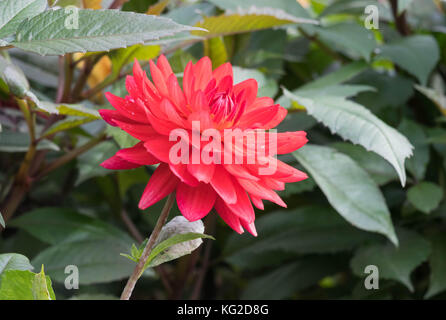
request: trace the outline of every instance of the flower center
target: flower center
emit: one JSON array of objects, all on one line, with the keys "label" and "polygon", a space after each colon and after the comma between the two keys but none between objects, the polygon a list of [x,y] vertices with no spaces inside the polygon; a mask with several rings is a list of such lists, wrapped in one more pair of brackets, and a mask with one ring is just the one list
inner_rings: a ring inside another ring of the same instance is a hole
[{"label": "flower center", "polygon": [[232,97],[226,92],[220,92],[215,95],[210,104],[210,109],[211,113],[214,117],[214,122],[219,122],[223,120],[230,121],[234,119],[236,112],[236,106]]}]

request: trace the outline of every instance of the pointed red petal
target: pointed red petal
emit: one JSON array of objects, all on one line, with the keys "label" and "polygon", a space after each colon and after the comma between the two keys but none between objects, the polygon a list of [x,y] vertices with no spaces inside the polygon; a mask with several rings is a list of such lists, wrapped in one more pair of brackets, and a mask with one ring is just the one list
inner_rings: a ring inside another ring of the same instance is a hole
[{"label": "pointed red petal", "polygon": [[180,210],[184,217],[190,221],[195,221],[200,219],[207,215],[214,205],[216,198],[216,193],[209,184],[202,183],[196,187],[190,187],[188,184],[180,183],[177,189],[176,197],[178,206]]},{"label": "pointed red petal", "polygon": [[147,150],[144,146],[144,142],[140,142],[132,147],[119,150],[117,153],[118,156],[127,161],[142,165],[151,165],[159,163],[160,161],[150,153]]},{"label": "pointed red petal", "polygon": [[215,168],[214,175],[210,183],[214,189],[218,194],[226,203],[230,204],[234,204],[237,200],[237,196],[231,177],[222,165],[216,165]]}]

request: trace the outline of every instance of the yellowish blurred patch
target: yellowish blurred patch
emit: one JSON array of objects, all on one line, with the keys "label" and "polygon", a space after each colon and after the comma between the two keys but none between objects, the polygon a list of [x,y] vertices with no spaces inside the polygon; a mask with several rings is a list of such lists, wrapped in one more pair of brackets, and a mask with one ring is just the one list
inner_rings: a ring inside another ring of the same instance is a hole
[{"label": "yellowish blurred patch", "polygon": [[310,6],[310,1],[308,0],[296,0],[302,7],[307,8]]},{"label": "yellowish blurred patch", "polygon": [[146,14],[151,15],[159,15],[164,11],[168,4],[169,4],[170,0],[160,0],[155,4],[149,7],[148,12],[147,10]]},{"label": "yellowish blurred patch", "polygon": [[102,8],[101,6],[102,0],[83,0],[82,3],[84,8],[97,10]]}]

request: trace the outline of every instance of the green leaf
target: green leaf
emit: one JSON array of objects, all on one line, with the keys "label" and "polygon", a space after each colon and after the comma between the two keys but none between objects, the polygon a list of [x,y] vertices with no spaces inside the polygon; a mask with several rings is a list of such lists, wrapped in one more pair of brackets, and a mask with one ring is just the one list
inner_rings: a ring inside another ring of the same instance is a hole
[{"label": "green leaf", "polygon": [[71,116],[90,118],[94,120],[102,119],[99,114],[97,110],[78,104],[57,104],[47,101],[42,101],[39,106],[41,109],[50,113],[62,115]]},{"label": "green leaf", "polygon": [[373,32],[363,27],[364,26],[357,23],[345,22],[324,27],[314,26],[302,26],[303,30],[313,36],[316,36],[319,40],[327,44],[331,47],[348,55],[354,58],[363,57],[366,61],[370,61],[371,54],[377,45]]},{"label": "green leaf", "polygon": [[418,180],[423,180],[425,176],[427,168],[430,158],[430,153],[429,146],[427,140],[427,136],[422,126],[413,121],[404,118],[398,128],[399,131],[407,137],[410,142],[414,147],[413,156],[409,158],[406,164],[408,171]]},{"label": "green leaf", "polygon": [[312,145],[308,145],[293,153],[293,154],[300,163],[311,175],[323,192],[332,206],[348,221],[355,226],[361,229],[380,233],[386,236],[396,245],[398,244],[388,209],[382,194],[377,186],[364,169],[358,166],[351,158],[328,147]]},{"label": "green leaf", "polygon": [[305,85],[300,87],[299,90],[318,89],[323,89],[327,87],[337,85],[351,79],[369,68],[369,65],[363,61],[356,61],[349,64],[344,65],[337,70],[319,78]]},{"label": "green leaf", "polygon": [[44,267],[42,264],[41,272],[35,275],[34,278],[32,285],[32,291],[34,299],[35,300],[55,300],[54,291],[53,293],[51,284],[50,280],[48,283],[49,278],[46,277],[44,271]]},{"label": "green leaf", "polygon": [[443,92],[429,88],[417,85],[414,85],[416,89],[423,94],[432,101],[443,114],[446,115],[446,97]]},{"label": "green leaf", "polygon": [[[0,300],[41,300],[42,295],[38,294],[37,289],[39,292],[46,290],[49,294],[45,297],[55,300],[54,292],[51,286],[51,282],[50,278],[46,276],[43,282],[41,278],[36,282],[36,274],[30,271],[16,270],[9,270],[2,273],[0,280]],[[46,300],[50,299],[43,299]]]},{"label": "green leaf", "polygon": [[[429,35],[412,35],[414,36],[405,37],[387,44],[380,48],[381,53],[380,56],[391,60],[396,64],[416,77],[423,86],[427,84],[428,77],[439,60],[440,55],[438,45],[435,39]],[[430,52],[427,56],[426,52]]]},{"label": "green leaf", "polygon": [[118,127],[107,126],[106,130],[106,134],[114,139],[121,149],[122,148],[128,148],[133,146],[137,144],[139,141],[135,138],[130,135],[126,132],[122,130]]},{"label": "green leaf", "polygon": [[25,19],[29,19],[45,10],[47,6],[47,0],[5,0],[0,2],[0,40],[8,36],[15,34],[17,28]]},{"label": "green leaf", "polygon": [[257,277],[250,282],[244,291],[241,298],[251,300],[272,300],[288,298],[292,297],[294,293],[298,292],[313,285],[326,276],[332,275],[340,270],[340,264],[334,259],[328,257],[324,258],[315,257],[303,259],[300,261],[283,265],[264,275]]},{"label": "green leaf", "polygon": [[[195,28],[178,24],[170,19],[142,14],[112,10],[79,10],[74,12],[63,9],[45,11],[44,12],[23,23],[17,32],[16,39],[13,45],[24,50],[38,53],[44,55],[59,55],[72,52],[102,51],[130,46],[136,44],[159,39],[183,31],[198,30]],[[73,24],[72,28],[67,28],[66,24],[70,26],[78,13],[78,28]]]},{"label": "green leaf", "polygon": [[354,102],[341,97],[329,96],[322,96],[314,95],[310,97],[291,93],[285,89],[284,92],[286,96],[304,106],[309,114],[313,116],[320,122],[330,128],[333,133],[337,133],[342,137],[362,146],[369,150],[373,151],[387,160],[395,169],[400,177],[401,183],[404,187],[406,180],[406,173],[404,167],[404,162],[407,157],[411,156],[413,147],[405,137],[396,130],[385,123],[374,115],[366,108]]},{"label": "green leaf", "polygon": [[353,145],[349,143],[340,142],[330,145],[334,148],[343,153],[347,155],[359,164],[363,168],[367,171],[372,179],[379,185],[383,185],[391,181],[397,180],[398,177],[395,171],[389,163],[381,157],[374,153],[366,150],[361,146],[357,145]]},{"label": "green leaf", "polygon": [[435,183],[427,182],[423,181],[413,186],[408,190],[407,195],[409,201],[414,207],[423,212],[427,214],[434,210],[438,207],[440,203],[443,198],[443,189]]},{"label": "green leaf", "polygon": [[410,275],[413,270],[428,258],[431,250],[428,242],[415,232],[403,230],[397,234],[400,241],[398,249],[389,244],[384,244],[374,245],[360,249],[355,255],[351,261],[351,266],[353,271],[357,276],[364,277],[365,275],[364,270],[366,266],[371,265],[377,266],[379,271],[379,277],[385,279],[389,279],[398,281],[405,285],[409,290],[413,292],[413,287],[410,279]]},{"label": "green leaf", "polygon": [[254,238],[248,234],[244,235],[232,234],[228,240],[224,252],[225,260],[235,267],[246,269],[258,269],[273,264],[277,264],[292,254],[332,254],[345,251],[349,251],[377,236],[357,229],[349,224],[332,209],[324,206],[304,206],[296,209],[273,212],[256,219],[256,228],[258,232],[258,237]]},{"label": "green leaf", "polygon": [[264,8],[252,7],[247,10],[240,10],[236,13],[230,14],[225,14],[217,16],[207,17],[194,26],[210,31],[209,32],[199,31],[192,31],[193,35],[201,36],[206,38],[210,38],[227,35],[256,31],[288,24],[299,24],[308,23],[317,24],[318,22],[314,20],[303,18],[299,18],[291,15],[281,10],[269,8]]},{"label": "green leaf", "polygon": [[159,55],[161,49],[160,46],[153,46],[135,45],[130,47],[118,49],[110,53],[110,57],[112,62],[112,75],[118,76],[122,68],[126,65],[133,62],[134,59],[141,60],[148,60],[153,59]]},{"label": "green leaf", "polygon": [[437,234],[431,238],[432,252],[429,261],[431,271],[430,278],[430,283],[429,288],[425,295],[426,299],[430,298],[445,290],[446,290],[446,273],[443,271],[446,270],[446,234]]},{"label": "green leaf", "polygon": [[14,253],[6,253],[4,254],[0,254],[0,275],[4,272],[8,271],[9,270],[32,270],[33,268],[28,258],[20,254]]},{"label": "green leaf", "polygon": [[[29,148],[30,142],[30,138],[28,134],[20,132],[2,131],[0,134],[0,152],[27,152]],[[54,143],[48,140],[43,139],[39,142],[37,146],[37,150],[47,150],[60,151],[59,147]]]},{"label": "green leaf", "polygon": [[11,221],[11,225],[24,229],[38,239],[52,245],[39,253],[32,261],[33,265],[45,265],[46,272],[57,282],[63,283],[66,277],[65,268],[69,265],[76,265],[79,269],[79,284],[101,283],[118,280],[128,277],[132,273],[134,265],[119,254],[131,246],[132,240],[126,233],[105,222],[82,215],[72,210],[63,208],[41,208],[21,216]]},{"label": "green leaf", "polygon": [[93,118],[79,117],[69,117],[67,118],[57,122],[53,125],[47,129],[43,135],[45,137],[52,135],[59,132],[64,131],[78,127],[82,125],[97,120]]},{"label": "green leaf", "polygon": [[276,0],[272,1],[268,0],[246,0],[242,1],[236,0],[210,0],[208,1],[223,9],[232,12],[240,10],[248,10],[254,6],[258,8],[270,8],[282,11],[292,15],[296,17],[305,18],[310,18],[308,11],[301,6],[297,1],[291,0]]},{"label": "green leaf", "polygon": [[77,179],[75,184],[78,185],[91,178],[100,176],[104,176],[113,172],[100,166],[100,163],[113,156],[117,151],[117,147],[115,143],[111,141],[106,141],[99,144],[85,153],[81,155],[77,158],[77,165],[79,172]]},{"label": "green leaf", "polygon": [[224,63],[228,61],[228,55],[225,44],[222,37],[216,37],[208,39],[204,42],[205,48],[205,55],[209,56],[212,62],[212,68],[214,69],[218,67]]}]

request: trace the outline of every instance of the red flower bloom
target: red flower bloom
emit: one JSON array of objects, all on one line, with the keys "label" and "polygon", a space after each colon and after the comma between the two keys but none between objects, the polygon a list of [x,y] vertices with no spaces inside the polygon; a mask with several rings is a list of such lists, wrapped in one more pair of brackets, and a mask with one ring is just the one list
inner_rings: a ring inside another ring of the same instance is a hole
[{"label": "red flower bloom", "polygon": [[[107,98],[115,110],[101,109],[100,114],[108,124],[119,127],[141,142],[132,147],[118,151],[116,155],[100,164],[107,169],[130,169],[145,165],[159,164],[147,185],[139,203],[140,209],[145,209],[175,191],[178,206],[182,214],[190,221],[201,219],[214,207],[222,219],[237,232],[242,233],[244,228],[256,236],[254,223],[255,215],[251,202],[263,211],[263,200],[268,200],[286,208],[286,205],[274,190],[283,190],[285,183],[299,181],[307,178],[306,174],[276,159],[273,155],[289,153],[301,147],[307,142],[306,133],[302,131],[279,133],[265,131],[276,127],[285,117],[288,111],[268,97],[257,98],[257,83],[253,78],[234,85],[231,63],[226,63],[212,71],[211,60],[206,56],[193,65],[190,61],[185,70],[182,90],[165,56],[160,56],[156,65],[150,60],[150,68],[153,84],[135,60],[132,76],[126,78],[126,87],[129,95],[122,98],[106,92]],[[171,151],[179,143],[168,137],[179,128],[187,142],[186,150],[198,151],[198,163],[187,154],[188,163],[173,161]],[[263,140],[257,140],[257,144],[242,137],[242,148],[233,147],[226,133],[230,129],[239,129],[249,133],[266,132]],[[209,153],[212,157],[239,156],[242,162],[214,161],[210,163],[203,160],[201,152],[213,143],[222,149],[214,149]],[[224,137],[219,142],[214,136],[203,143],[204,132],[210,129]],[[274,167],[273,172],[261,173],[269,167]],[[198,121],[200,129],[193,127]],[[249,161],[249,156],[254,156],[254,161]]]}]

